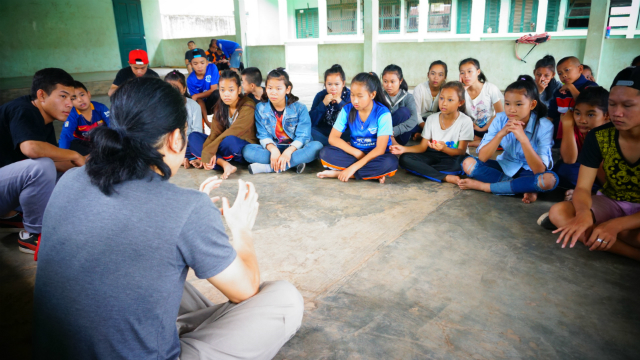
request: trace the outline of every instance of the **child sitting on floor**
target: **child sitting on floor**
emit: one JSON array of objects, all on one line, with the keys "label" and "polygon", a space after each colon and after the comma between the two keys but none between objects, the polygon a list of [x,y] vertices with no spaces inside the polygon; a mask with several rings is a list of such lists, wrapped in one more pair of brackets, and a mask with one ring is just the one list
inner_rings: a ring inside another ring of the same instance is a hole
[{"label": "child sitting on floor", "polygon": [[213,109],[219,98],[218,86],[219,72],[215,64],[209,63],[203,50],[196,48],[190,52],[190,60],[193,70],[187,79],[187,86],[192,99],[200,105],[202,116],[207,126],[211,128],[211,124],[208,120],[207,116],[212,114]]},{"label": "child sitting on floor", "polygon": [[260,71],[257,67],[250,67],[245,69],[241,72],[242,78],[242,86],[244,94],[254,101],[257,105],[261,100],[262,96],[265,91],[265,88],[261,86],[262,82],[262,75]]},{"label": "child sitting on floor", "polygon": [[[445,83],[448,71],[447,64],[440,60],[436,60],[430,64],[428,76],[428,81],[422,83],[415,87],[413,94],[413,96],[416,102],[417,112],[422,120],[426,120],[430,115],[439,111],[438,105],[439,105],[440,92],[442,87]],[[423,128],[425,123],[419,119],[421,128]],[[464,101],[464,97],[460,100]]]},{"label": "child sitting on floor", "polygon": [[595,82],[595,80],[593,72],[590,66],[583,64],[582,63],[583,69],[583,74],[587,80],[594,82]]},{"label": "child sitting on floor", "polygon": [[194,132],[189,135],[186,155],[190,160],[191,164],[198,168],[204,168],[208,170],[223,170],[222,179],[227,179],[229,175],[236,172],[237,168],[228,162],[232,160],[240,163],[244,162],[242,155],[243,148],[250,143],[257,144],[254,113],[255,113],[255,104],[252,100],[241,93],[241,83],[240,76],[234,71],[226,70],[221,73],[219,84],[220,98],[214,109],[214,115],[211,128],[211,133],[208,137],[204,133]]},{"label": "child sitting on floor", "polygon": [[[327,170],[316,174],[320,178],[337,178],[341,181],[346,182],[350,179],[355,178],[361,180],[378,179],[380,183],[384,183],[386,176],[394,176],[397,170],[398,164],[398,158],[388,151],[393,134],[392,117],[379,79],[375,74],[365,73],[360,73],[351,81],[351,103],[344,106],[337,118],[329,137],[329,146],[323,148],[320,152],[320,158],[322,163]],[[348,127],[351,134],[350,143],[345,142],[341,137]]]},{"label": "child sitting on floor", "polygon": [[[537,193],[551,191],[557,186],[557,175],[549,170],[554,166],[551,155],[553,128],[551,122],[545,117],[547,109],[539,100],[539,94],[533,79],[527,75],[521,75],[518,80],[507,87],[505,94],[505,112],[498,113],[477,150],[478,157],[467,157],[462,164],[463,171],[471,178],[459,180],[458,184],[461,189],[473,189],[503,195],[524,193],[523,203],[533,203],[537,198]],[[495,160],[490,159],[499,146],[503,146],[504,152]]]},{"label": "child sitting on floor", "polygon": [[401,167],[414,174],[439,182],[443,181],[456,184],[460,179],[458,175],[461,174],[460,166],[467,152],[467,144],[474,139],[473,126],[473,121],[463,113],[465,89],[461,83],[456,81],[447,83],[440,89],[439,102],[440,112],[430,115],[425,122],[420,144],[409,147],[398,145],[391,146],[391,153],[395,155],[401,155],[399,161]]},{"label": "child sitting on floor", "polygon": [[90,140],[88,136],[89,132],[93,129],[100,126],[110,126],[110,120],[109,118],[110,112],[106,105],[91,100],[91,94],[81,82],[75,80],[74,85],[75,94],[70,97],[74,106],[71,110],[64,124],[60,134],[59,147],[62,149],[71,149],[85,156],[89,154],[91,149]]},{"label": "child sitting on floor", "polygon": [[403,77],[402,69],[398,65],[390,64],[383,70],[382,79],[382,83],[384,87],[384,95],[389,105],[392,116],[393,136],[391,139],[393,144],[405,145],[415,133],[420,133],[422,129],[418,126],[419,122],[415,99],[408,91],[408,85]]},{"label": "child sitting on floor", "polygon": [[535,81],[539,92],[540,100],[548,107],[554,95],[555,91],[562,87],[562,83],[555,78],[556,72],[556,63],[554,57],[550,55],[546,55],[541,59],[536,62],[534,70]]},{"label": "child sitting on floor", "polygon": [[459,65],[460,76],[460,80],[464,85],[466,89],[465,100],[466,109],[465,113],[474,121],[474,140],[468,145],[477,147],[485,134],[486,134],[497,114],[504,111],[503,105],[504,97],[497,86],[488,82],[486,76],[481,70],[479,61],[473,58],[468,58],[461,61]]},{"label": "child sitting on floor", "polygon": [[[186,133],[187,137],[193,132],[203,133],[203,120],[200,107],[197,102],[196,102],[188,96],[186,82],[184,74],[177,70],[173,70],[165,76],[164,81],[170,84],[185,96],[185,102],[188,115],[187,122],[187,131]],[[188,168],[188,162],[184,162],[184,166]]]},{"label": "child sitting on floor", "polygon": [[[324,72],[324,79],[325,89],[317,93],[314,99],[310,112],[310,116],[312,124],[312,138],[317,141],[321,142],[325,146],[329,145],[328,138],[338,115],[343,107],[350,102],[350,90],[346,86],[346,77],[341,65],[335,64]],[[345,131],[342,138],[348,141],[350,135]]]},{"label": "child sitting on floor", "polygon": [[316,141],[311,141],[311,122],[306,106],[298,102],[298,98],[291,93],[293,86],[286,71],[282,67],[269,72],[265,81],[266,91],[262,97],[262,102],[256,106],[255,119],[257,134],[260,144],[250,144],[245,146],[242,152],[245,160],[250,163],[248,171],[252,174],[278,172],[283,172],[294,166],[297,173],[302,173],[307,163],[314,161],[323,145]]},{"label": "child sitting on floor", "polygon": [[[578,160],[581,165],[578,181],[572,200],[555,204],[550,211],[549,217],[552,223],[559,228],[553,232],[560,234],[557,240],[564,249],[568,243],[572,249],[577,241],[584,243],[591,250],[606,251],[640,260],[640,185],[637,181],[640,177],[640,67],[630,67],[621,71],[614,79],[609,97],[608,108],[611,122],[594,129],[588,133]],[[593,196],[591,191],[602,163],[606,176],[606,182],[601,192]]]}]

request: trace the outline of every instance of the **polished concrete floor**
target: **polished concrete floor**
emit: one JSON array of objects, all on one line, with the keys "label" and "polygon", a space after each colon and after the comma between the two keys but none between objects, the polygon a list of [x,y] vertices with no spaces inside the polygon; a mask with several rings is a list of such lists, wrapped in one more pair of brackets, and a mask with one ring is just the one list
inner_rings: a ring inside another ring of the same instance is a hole
[{"label": "polished concrete floor", "polygon": [[[283,347],[276,359],[640,359],[640,263],[608,254],[589,252],[584,246],[560,250],[554,235],[536,225],[537,216],[547,211],[562,193],[545,195],[532,205],[522,204],[520,197],[500,196],[461,190],[452,185],[434,183],[401,171],[382,185],[376,182],[317,179],[315,173],[323,169],[315,162],[302,174],[295,173],[250,175],[243,165],[215,194],[232,198],[237,190],[237,178],[254,182],[260,196],[260,213],[253,230],[263,280],[285,279],[296,285],[305,298],[305,315],[299,332]],[[31,303],[37,263],[17,250],[16,234],[0,233],[0,324],[3,353],[10,359],[27,358],[30,351]],[[196,189],[203,180],[217,172],[181,169],[171,181],[180,186]],[[215,302],[225,300],[208,282],[191,276],[187,279]]]}]

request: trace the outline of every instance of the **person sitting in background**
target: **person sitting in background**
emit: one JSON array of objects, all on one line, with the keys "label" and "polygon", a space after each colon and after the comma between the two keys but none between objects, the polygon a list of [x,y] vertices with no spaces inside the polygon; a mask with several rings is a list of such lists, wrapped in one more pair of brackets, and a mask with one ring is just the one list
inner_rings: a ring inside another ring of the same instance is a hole
[{"label": "person sitting in background", "polygon": [[587,80],[594,82],[595,82],[595,80],[593,72],[590,66],[583,64],[582,63],[583,69],[583,74]]},{"label": "person sitting in background", "polygon": [[[184,95],[188,115],[187,122],[187,133],[186,131],[187,138],[192,132],[204,133],[204,122],[199,104],[188,96],[185,76],[179,71],[175,69],[165,76],[164,81],[167,82]],[[185,167],[187,167],[187,163],[185,163]]]},{"label": "person sitting in background", "polygon": [[[335,64],[324,72],[324,81],[325,89],[317,93],[315,97],[309,114],[311,119],[312,127],[311,131],[313,140],[321,142],[323,146],[329,145],[328,137],[343,106],[351,102],[350,95],[350,90],[346,86],[346,77],[341,65]],[[348,141],[351,133],[347,130],[342,134],[343,140]]]},{"label": "person sitting in background", "polygon": [[437,60],[430,64],[428,75],[428,80],[415,87],[413,94],[413,96],[416,102],[417,112],[419,116],[420,127],[423,129],[425,124],[424,120],[426,120],[430,115],[438,112],[439,111],[438,107],[441,87],[445,84],[448,71],[447,65],[443,61]]},{"label": "person sitting in background", "polygon": [[262,82],[262,75],[260,70],[256,67],[250,67],[245,69],[241,72],[242,78],[242,85],[243,93],[251,99],[257,104],[261,101],[262,96],[265,91],[265,88],[261,86]]},{"label": "person sitting in background", "polygon": [[545,106],[549,107],[551,101],[554,97],[554,93],[562,87],[562,83],[555,78],[556,72],[556,65],[554,57],[550,55],[546,55],[541,59],[536,62],[534,71],[535,81],[539,92],[540,100]]},{"label": "person sitting in background", "polygon": [[[24,253],[34,254],[41,232],[44,211],[56,183],[57,175],[56,171],[63,172],[73,167],[85,165],[85,158],[76,151],[58,148],[53,121],[66,121],[72,109],[75,81],[64,69],[48,68],[37,71],[32,80],[31,93],[4,104],[0,108],[0,227],[24,228],[19,235],[19,250]],[[15,211],[20,206],[22,213]]]},{"label": "person sitting in background", "polygon": [[187,68],[187,70],[189,74],[192,72],[192,68],[189,59],[189,55],[190,51],[196,48],[196,43],[193,41],[189,41],[188,44],[188,49],[186,53],[185,54],[185,64]]},{"label": "person sitting in background", "polygon": [[63,149],[70,149],[76,151],[84,156],[90,154],[91,146],[89,136],[89,132],[93,129],[99,126],[110,126],[109,114],[109,110],[106,105],[91,100],[91,95],[83,83],[75,80],[74,85],[75,92],[72,96],[73,107],[63,126],[60,134],[59,147]]},{"label": "person sitting in background", "polygon": [[[168,180],[180,169],[186,148],[186,110],[183,96],[165,82],[158,79],[141,78],[125,83],[112,97],[113,127],[98,127],[91,136],[96,146],[85,167],[72,170],[61,178],[52,195],[44,217],[42,241],[38,253],[38,266],[33,299],[33,359],[40,359],[196,359],[245,358],[270,360],[300,327],[304,307],[303,298],[295,287],[286,281],[261,282],[252,230],[258,211],[258,195],[253,184],[239,180],[238,195],[233,206],[223,197],[221,210],[217,209],[207,194],[222,181],[210,177],[201,186],[201,191],[179,187]],[[216,306],[185,279],[190,268],[199,279],[205,279],[230,300]],[[70,214],[100,214],[91,218],[90,226],[80,226],[69,218]],[[230,243],[222,220],[223,216],[234,240]]]},{"label": "person sitting in background", "polygon": [[384,68],[382,75],[382,83],[384,90],[383,94],[386,98],[387,102],[390,106],[392,118],[393,131],[392,144],[405,145],[415,133],[420,133],[422,129],[418,126],[419,122],[415,99],[408,91],[408,85],[403,76],[402,70],[398,65],[391,64]]},{"label": "person sitting in background", "polygon": [[121,69],[117,74],[108,92],[108,96],[113,95],[117,88],[129,80],[140,77],[152,77],[159,78],[159,75],[153,70],[149,68],[149,61],[147,52],[145,50],[137,49],[129,51],[129,62],[130,66]]},{"label": "person sitting in background", "polygon": [[217,68],[218,66],[219,71],[229,70],[230,69],[229,64],[229,60],[225,55],[221,48],[217,48],[215,51],[215,61]]},{"label": "person sitting in background", "polygon": [[240,64],[243,51],[242,47],[237,43],[232,41],[219,39],[212,39],[211,44],[214,48],[218,48],[222,50],[224,54],[229,60],[230,70],[238,72],[240,68]]},{"label": "person sitting in background", "polygon": [[192,99],[200,105],[202,117],[208,127],[211,127],[211,124],[206,116],[213,114],[213,109],[219,98],[218,86],[219,72],[215,64],[208,63],[205,53],[202,49],[197,48],[191,51],[190,60],[194,71],[187,77],[187,87]]},{"label": "person sitting in background", "polygon": [[634,58],[631,64],[631,66],[640,66],[640,56],[638,56]]}]

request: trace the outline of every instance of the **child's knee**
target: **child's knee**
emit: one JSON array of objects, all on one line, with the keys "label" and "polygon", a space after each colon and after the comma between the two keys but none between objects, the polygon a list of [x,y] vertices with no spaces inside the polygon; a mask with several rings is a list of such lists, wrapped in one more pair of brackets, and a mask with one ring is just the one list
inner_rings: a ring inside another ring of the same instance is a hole
[{"label": "child's knee", "polygon": [[555,225],[559,227],[562,226],[569,220],[575,216],[575,209],[572,202],[568,201],[563,201],[553,205],[549,212],[549,220]]},{"label": "child's knee", "polygon": [[551,172],[547,172],[537,177],[537,186],[540,190],[545,191],[549,191],[555,189],[555,188],[557,184],[557,175]]},{"label": "child's knee", "polygon": [[464,171],[466,175],[471,176],[476,167],[477,163],[476,159],[472,157],[468,157],[463,161],[462,165],[463,171]]}]

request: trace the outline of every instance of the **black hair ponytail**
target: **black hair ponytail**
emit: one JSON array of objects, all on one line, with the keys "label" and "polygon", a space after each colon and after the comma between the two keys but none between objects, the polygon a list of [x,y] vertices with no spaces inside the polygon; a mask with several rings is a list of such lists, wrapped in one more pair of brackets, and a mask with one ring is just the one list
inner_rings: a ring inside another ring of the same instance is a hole
[{"label": "black hair ponytail", "polygon": [[[298,101],[300,99],[292,93],[293,85],[290,80],[288,74],[283,67],[279,67],[269,72],[265,80],[265,87],[267,87],[269,80],[273,79],[280,80],[284,81],[285,87],[291,87],[291,92],[287,95],[287,99],[286,106],[288,106]],[[266,91],[264,91],[261,98],[261,102],[269,102],[268,96]]]},{"label": "black hair ponytail", "polygon": [[516,81],[508,86],[505,91],[505,94],[510,91],[519,91],[524,90],[525,96],[531,100],[536,100],[537,103],[535,107],[532,111],[536,113],[536,123],[534,129],[534,134],[540,121],[540,119],[546,117],[548,110],[547,106],[540,100],[539,93],[537,89],[537,85],[532,77],[528,75],[520,75]]},{"label": "black hair ponytail", "polygon": [[179,129],[183,139],[183,146],[186,146],[186,130],[187,112],[184,102],[184,97],[169,84],[157,78],[143,77],[130,80],[117,89],[111,98],[111,127],[97,127],[89,133],[92,145],[91,155],[86,163],[86,170],[93,184],[108,196],[115,192],[114,186],[122,182],[145,178],[154,167],[160,172],[163,180],[168,180],[172,175],[169,167],[164,161],[164,157],[158,150],[163,147],[166,135]]},{"label": "black hair ponytail", "polygon": [[[367,90],[369,93],[376,92],[376,94],[373,100],[381,104],[386,107],[390,110],[391,108],[384,94],[381,82],[377,75],[373,72],[369,73],[363,72],[355,76],[351,82],[352,86],[356,83],[362,84]],[[357,114],[357,110],[353,107],[352,107],[349,114],[349,123],[353,123],[355,120]]]},{"label": "black hair ponytail", "polygon": [[478,81],[484,84],[484,83],[488,81],[484,73],[481,69],[480,64],[478,60],[474,58],[465,58],[467,59],[463,59],[459,64],[459,68],[460,67],[465,64],[469,63],[473,65],[476,69],[481,71],[479,75],[478,76]]},{"label": "black hair ponytail", "polygon": [[534,71],[540,68],[547,68],[555,74],[556,70],[556,65],[555,58],[551,55],[546,55],[541,59],[536,62],[535,66]]},{"label": "black hair ponytail", "polygon": [[174,69],[165,76],[164,81],[166,82],[173,81],[178,82],[183,86],[185,90],[183,95],[186,97],[191,98],[187,91],[186,78],[184,74],[183,74],[179,71],[175,69]]},{"label": "black hair ponytail", "polygon": [[384,68],[382,75],[383,78],[385,74],[390,73],[396,73],[400,81],[400,89],[407,91],[409,90],[408,84],[404,78],[402,70],[400,67],[394,64],[391,64]]},{"label": "black hair ponytail", "polygon": [[324,74],[324,82],[326,85],[327,77],[330,75],[335,74],[339,74],[344,84],[346,81],[346,76],[341,65],[337,64],[334,64],[331,68],[327,69]]}]

